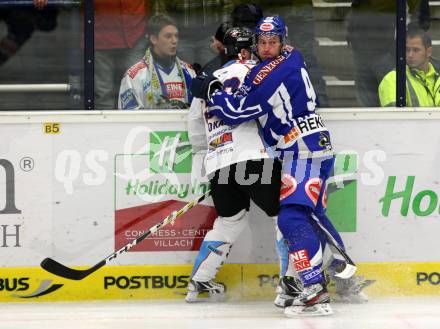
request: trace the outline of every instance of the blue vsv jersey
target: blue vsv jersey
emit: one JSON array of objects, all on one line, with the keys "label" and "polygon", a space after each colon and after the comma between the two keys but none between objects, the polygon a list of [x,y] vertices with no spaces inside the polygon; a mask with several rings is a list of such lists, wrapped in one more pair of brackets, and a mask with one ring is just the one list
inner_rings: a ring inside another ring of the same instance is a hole
[{"label": "blue vsv jersey", "polygon": [[242,87],[236,93],[218,92],[213,95],[209,103],[210,113],[223,119],[227,125],[236,125],[249,120],[258,119],[261,127],[264,139],[267,145],[279,151],[291,151],[295,154],[305,154],[327,152],[332,150],[330,135],[321,118],[315,111],[317,100],[315,92],[312,85],[301,53],[297,49],[283,54],[273,59],[267,60],[254,67],[249,73]]}]

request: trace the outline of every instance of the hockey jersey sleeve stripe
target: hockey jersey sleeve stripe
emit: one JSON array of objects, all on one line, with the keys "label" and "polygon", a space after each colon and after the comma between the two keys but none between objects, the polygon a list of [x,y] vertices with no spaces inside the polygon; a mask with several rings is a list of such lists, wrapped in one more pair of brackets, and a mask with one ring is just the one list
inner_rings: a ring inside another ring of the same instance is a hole
[{"label": "hockey jersey sleeve stripe", "polygon": [[223,92],[213,96],[210,102],[210,113],[219,117],[223,119],[227,125],[234,125],[238,124],[254,119],[258,118],[266,113],[263,107],[259,104],[252,104],[247,96],[240,100],[234,99],[232,95]]}]

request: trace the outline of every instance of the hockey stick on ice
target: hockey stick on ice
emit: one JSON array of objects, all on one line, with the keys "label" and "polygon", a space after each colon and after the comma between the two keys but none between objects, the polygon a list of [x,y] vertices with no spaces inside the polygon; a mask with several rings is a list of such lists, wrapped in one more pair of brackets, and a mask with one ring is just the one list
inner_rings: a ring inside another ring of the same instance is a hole
[{"label": "hockey stick on ice", "polygon": [[51,258],[45,258],[40,264],[43,269],[55,275],[72,280],[81,280],[101,268],[121,254],[128,251],[142,241],[151,234],[168,224],[172,222],[209,196],[211,192],[209,191],[202,195],[187,204],[179,210],[173,212],[160,222],[153,226],[141,236],[127,244],[92,267],[84,270],[79,270],[68,267],[58,262]]},{"label": "hockey stick on ice", "polygon": [[346,263],[346,265],[344,269],[340,272],[335,274],[335,276],[336,276],[343,279],[347,279],[353,276],[357,269],[356,265],[355,264],[348,255],[345,251],[331,234],[322,224],[316,216],[312,213],[312,216],[320,228],[326,235],[329,242],[340,254],[344,259]]}]

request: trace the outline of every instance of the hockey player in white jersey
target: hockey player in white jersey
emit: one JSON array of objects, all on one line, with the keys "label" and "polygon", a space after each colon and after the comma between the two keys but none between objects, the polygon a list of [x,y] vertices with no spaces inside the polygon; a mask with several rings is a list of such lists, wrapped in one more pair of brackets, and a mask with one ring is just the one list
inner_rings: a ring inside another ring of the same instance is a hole
[{"label": "hockey player in white jersey", "polygon": [[[275,219],[278,213],[281,176],[281,165],[279,161],[272,158],[267,154],[265,146],[259,135],[258,127],[256,121],[250,121],[238,126],[231,126],[224,124],[223,120],[209,114],[205,101],[198,97],[200,90],[196,87],[193,101],[191,105],[188,122],[189,137],[194,150],[201,149],[206,150],[204,161],[206,173],[210,179],[212,196],[218,215],[212,230],[207,233],[196,258],[191,277],[186,298],[186,302],[194,302],[223,296],[225,289],[224,285],[213,281],[219,269],[226,259],[232,246],[248,223],[248,212],[251,200],[269,216]],[[220,69],[213,73],[220,80],[224,89],[230,91],[235,91],[240,87],[247,73],[257,62],[250,60],[252,55],[253,33],[249,29],[236,27],[228,30],[225,35],[224,42],[226,49],[226,53],[230,60]],[[208,298],[200,296],[207,293]]]}]

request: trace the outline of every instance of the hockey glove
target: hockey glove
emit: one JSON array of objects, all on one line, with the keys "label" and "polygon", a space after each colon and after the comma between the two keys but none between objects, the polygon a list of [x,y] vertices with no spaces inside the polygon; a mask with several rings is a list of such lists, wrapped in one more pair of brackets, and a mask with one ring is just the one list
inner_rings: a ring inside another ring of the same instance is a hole
[{"label": "hockey glove", "polygon": [[203,73],[192,80],[190,88],[193,97],[203,99],[207,101],[213,93],[217,90],[221,90],[223,86],[221,82],[217,78],[212,75],[206,75],[206,73]]}]

